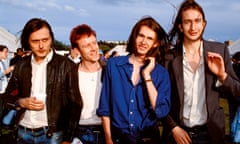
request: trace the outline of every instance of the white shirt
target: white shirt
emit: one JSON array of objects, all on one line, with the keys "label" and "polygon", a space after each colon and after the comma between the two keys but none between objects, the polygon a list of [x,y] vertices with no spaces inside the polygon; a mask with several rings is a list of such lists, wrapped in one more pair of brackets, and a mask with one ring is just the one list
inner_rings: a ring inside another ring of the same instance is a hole
[{"label": "white shirt", "polygon": [[74,58],[70,55],[68,55],[68,58],[72,61],[77,64],[78,63],[81,61],[81,57],[79,56],[75,58]]},{"label": "white shirt", "polygon": [[48,62],[52,59],[53,54],[52,50],[47,56],[42,63],[38,64],[37,64],[35,59],[32,55],[31,63],[32,69],[32,78],[31,80],[32,84],[31,93],[31,97],[36,97],[36,99],[42,100],[45,104],[44,109],[40,111],[26,110],[26,111],[23,118],[20,122],[20,125],[30,128],[37,128],[45,126],[48,126],[47,116],[46,107],[46,86],[47,76],[46,78],[47,70],[47,66]]},{"label": "white shirt", "polygon": [[4,72],[7,67],[9,67],[9,65],[6,60],[2,59],[0,63],[0,71],[2,74],[2,76],[0,78],[0,84],[1,82],[0,86],[1,84],[0,89],[0,94],[3,94],[4,93],[8,83],[8,79],[6,75],[5,76]]},{"label": "white shirt", "polygon": [[83,102],[83,107],[79,123],[81,125],[96,125],[101,124],[101,119],[96,114],[96,110],[98,107],[100,96],[102,84],[101,79],[102,68],[99,71],[91,73],[88,72],[78,71],[79,79],[79,87]]},{"label": "white shirt", "polygon": [[185,126],[192,127],[198,125],[202,125],[206,123],[207,119],[206,97],[205,80],[204,62],[203,51],[203,47],[201,42],[200,51],[200,62],[195,73],[192,70],[192,69],[185,56],[185,48],[183,45],[183,50],[184,54],[183,63],[184,83],[184,98],[183,117],[183,121],[185,125]]}]

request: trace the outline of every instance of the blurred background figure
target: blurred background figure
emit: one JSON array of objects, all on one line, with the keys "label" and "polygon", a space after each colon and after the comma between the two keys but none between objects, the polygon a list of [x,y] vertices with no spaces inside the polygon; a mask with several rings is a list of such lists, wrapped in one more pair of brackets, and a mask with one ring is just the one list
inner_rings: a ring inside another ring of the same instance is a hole
[{"label": "blurred background figure", "polygon": [[73,62],[77,64],[78,63],[81,61],[81,57],[80,53],[78,49],[74,47],[72,47],[71,49],[70,47],[68,58],[73,61]]},{"label": "blurred background figure", "polygon": [[2,113],[2,100],[1,100],[3,93],[4,93],[8,83],[8,75],[12,70],[13,72],[14,67],[13,66],[9,67],[9,65],[7,61],[8,54],[8,50],[7,46],[3,45],[0,45],[0,117]]},{"label": "blurred background figure", "polygon": [[235,53],[232,58],[233,66],[233,68],[235,72],[239,79],[240,77],[240,51],[239,51]]},{"label": "blurred background figure", "polygon": [[119,56],[118,52],[117,51],[113,51],[110,56],[110,59],[112,57]]},{"label": "blurred background figure", "polygon": [[16,52],[14,56],[10,61],[10,66],[12,66],[16,64],[19,60],[21,60],[24,55],[24,53],[23,48],[17,48]]}]

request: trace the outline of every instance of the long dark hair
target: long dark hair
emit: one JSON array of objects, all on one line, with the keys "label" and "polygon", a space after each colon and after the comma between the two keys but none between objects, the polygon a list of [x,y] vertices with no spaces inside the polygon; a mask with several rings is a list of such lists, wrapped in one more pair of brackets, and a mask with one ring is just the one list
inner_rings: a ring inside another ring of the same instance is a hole
[{"label": "long dark hair", "polygon": [[140,29],[142,26],[146,26],[153,30],[157,35],[157,40],[159,44],[159,47],[157,48],[151,49],[153,50],[149,52],[153,54],[154,54],[157,63],[165,65],[164,64],[164,58],[165,52],[168,48],[168,45],[167,34],[165,31],[156,20],[149,16],[145,16],[137,22],[134,26],[128,39],[128,41],[127,45],[126,50],[131,54],[136,52],[136,45],[135,41],[139,33]]},{"label": "long dark hair", "polygon": [[180,25],[182,25],[182,13],[187,10],[189,9],[193,9],[197,10],[202,14],[203,20],[204,21],[206,22],[206,20],[204,12],[201,6],[194,0],[185,0],[181,5],[178,11],[177,15],[173,24],[173,26],[169,33],[169,41],[171,45],[175,45],[179,46],[179,44],[182,44],[184,36],[182,32],[180,31],[179,26]]},{"label": "long dark hair", "polygon": [[51,27],[47,21],[39,18],[33,18],[29,20],[25,25],[22,31],[21,35],[20,39],[21,37],[21,44],[24,50],[27,51],[31,50],[29,43],[29,40],[30,34],[44,27],[48,28],[50,33],[51,39],[52,37],[52,43],[54,40],[54,35],[52,30]]}]

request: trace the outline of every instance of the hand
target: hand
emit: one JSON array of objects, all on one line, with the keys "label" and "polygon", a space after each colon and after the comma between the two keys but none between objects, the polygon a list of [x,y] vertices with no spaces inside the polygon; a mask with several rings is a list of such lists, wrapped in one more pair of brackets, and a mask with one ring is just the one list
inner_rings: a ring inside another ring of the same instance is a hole
[{"label": "hand", "polygon": [[32,110],[39,111],[44,109],[44,103],[40,100],[38,100],[34,97],[30,97],[26,98],[23,98],[19,100],[19,105],[24,108],[26,108],[30,110]]},{"label": "hand", "polygon": [[113,144],[113,142],[111,138],[106,138],[105,141],[106,144]]},{"label": "hand", "polygon": [[221,55],[217,53],[209,52],[208,53],[208,57],[207,61],[209,69],[219,78],[219,80],[223,82],[226,78],[227,77],[227,73],[225,72],[225,68],[223,59]]},{"label": "hand", "polygon": [[6,75],[13,71],[14,70],[14,66],[9,66],[11,67],[6,68],[4,72],[5,76]]},{"label": "hand", "polygon": [[176,143],[179,144],[190,144],[192,143],[191,139],[186,131],[181,128],[178,126],[177,126],[172,129],[172,133]]},{"label": "hand", "polygon": [[155,66],[155,62],[156,64],[155,59],[154,57],[147,57],[145,61],[149,60],[149,62],[147,66],[143,69],[142,74],[144,79],[147,80],[151,79],[150,73],[151,73]]}]

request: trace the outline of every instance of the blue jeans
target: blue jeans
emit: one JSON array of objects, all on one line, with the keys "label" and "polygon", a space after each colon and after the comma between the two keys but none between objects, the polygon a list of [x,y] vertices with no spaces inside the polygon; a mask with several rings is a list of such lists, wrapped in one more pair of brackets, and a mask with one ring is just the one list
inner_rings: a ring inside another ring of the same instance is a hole
[{"label": "blue jeans", "polygon": [[82,143],[85,144],[105,144],[104,138],[104,134],[103,130],[102,125],[92,125],[90,126],[78,126],[77,131],[76,129],[75,137],[79,138]]},{"label": "blue jeans", "polygon": [[62,137],[63,133],[62,131],[58,132],[54,132],[52,137],[47,137],[47,134],[48,128],[43,128],[42,130],[36,131],[35,132],[27,129],[25,128],[19,127],[18,129],[18,133],[17,144],[60,144],[62,141]]}]

